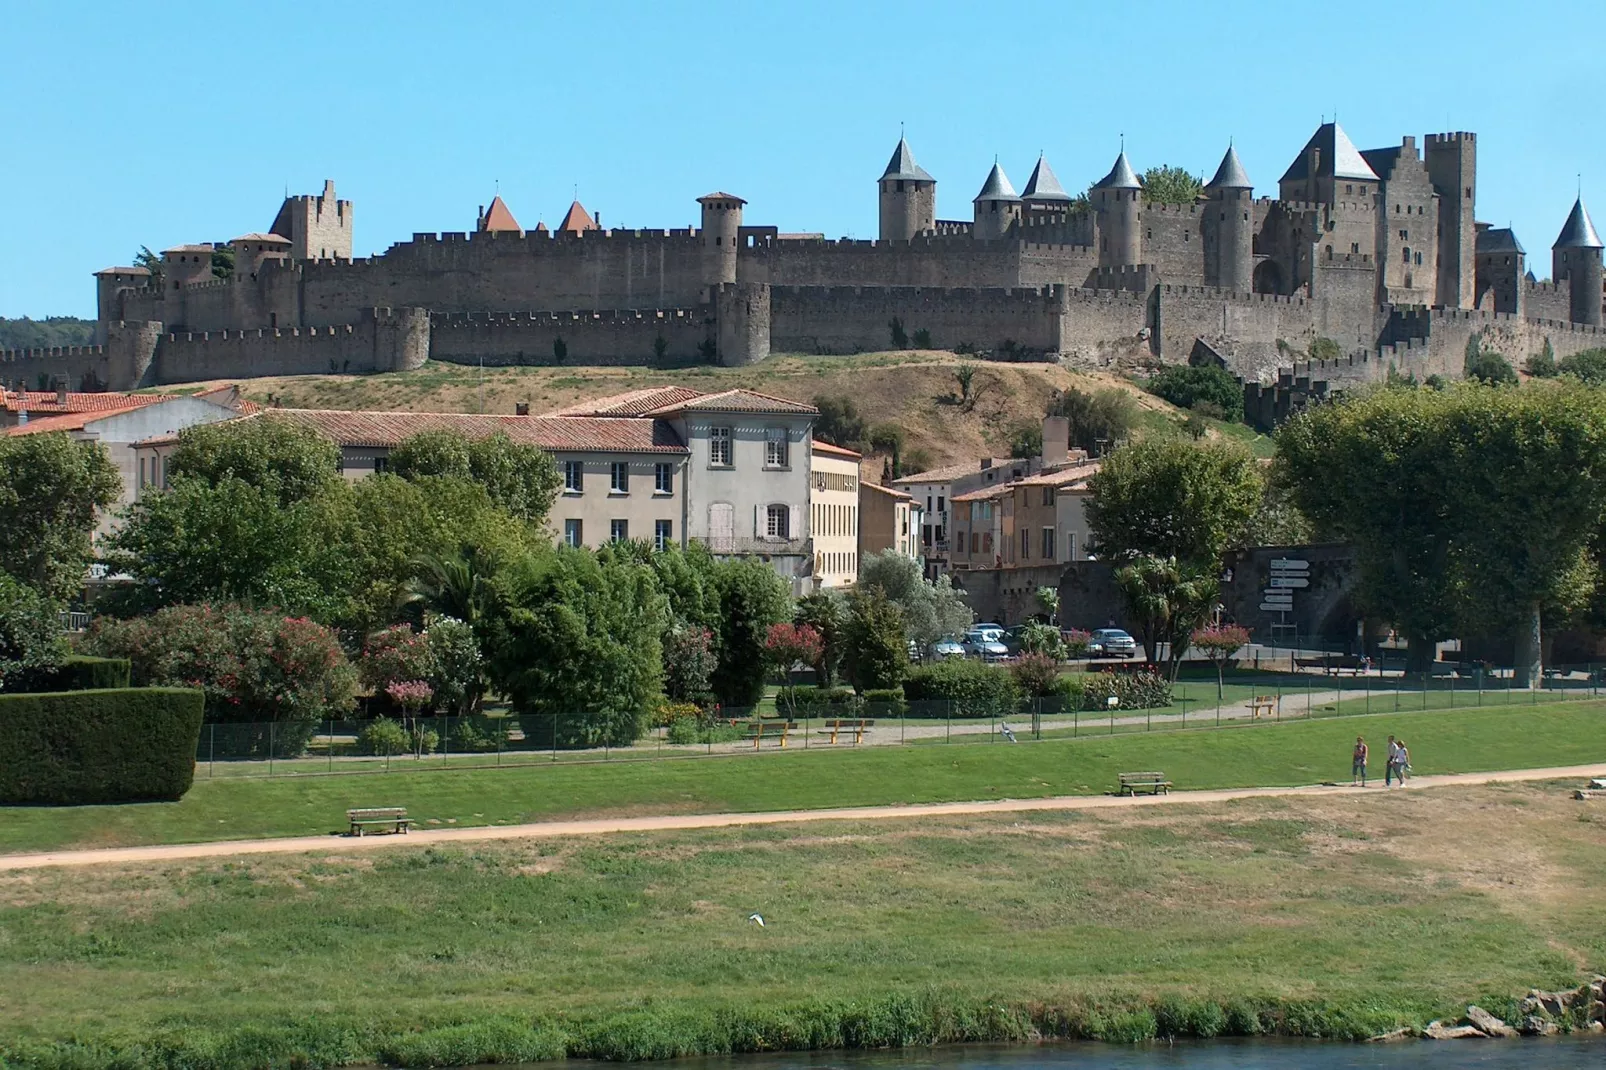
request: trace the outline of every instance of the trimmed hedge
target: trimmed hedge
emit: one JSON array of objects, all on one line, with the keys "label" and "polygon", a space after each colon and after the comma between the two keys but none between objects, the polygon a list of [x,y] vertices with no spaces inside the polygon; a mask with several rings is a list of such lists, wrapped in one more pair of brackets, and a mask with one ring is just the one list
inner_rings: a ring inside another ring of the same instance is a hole
[{"label": "trimmed hedge", "polygon": [[35,690],[41,692],[57,692],[110,689],[128,689],[131,685],[131,661],[126,658],[111,658],[75,655],[65,658],[61,665],[40,679]]},{"label": "trimmed hedge", "polygon": [[1005,667],[988,665],[968,659],[952,658],[935,664],[911,670],[903,682],[903,690],[910,704],[909,715],[913,717],[988,717],[1010,714],[1018,709],[1020,694],[1012,674]]},{"label": "trimmed hedge", "polygon": [[0,804],[87,804],[180,799],[191,787],[204,707],[204,694],[197,689],[143,688],[9,695],[0,695]]}]

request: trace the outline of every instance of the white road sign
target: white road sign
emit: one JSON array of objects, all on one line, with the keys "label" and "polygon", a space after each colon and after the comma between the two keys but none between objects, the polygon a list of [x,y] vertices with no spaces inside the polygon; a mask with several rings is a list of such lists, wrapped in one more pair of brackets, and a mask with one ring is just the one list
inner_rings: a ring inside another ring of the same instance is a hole
[{"label": "white road sign", "polygon": [[1309,561],[1301,559],[1274,559],[1271,563],[1272,571],[1304,571],[1309,569]]},{"label": "white road sign", "polygon": [[1309,579],[1303,576],[1283,575],[1273,575],[1270,579],[1270,586],[1274,588],[1304,588],[1309,586]]},{"label": "white road sign", "polygon": [[1293,609],[1291,605],[1287,605],[1271,603],[1262,603],[1259,607],[1262,611],[1281,612],[1289,612]]}]

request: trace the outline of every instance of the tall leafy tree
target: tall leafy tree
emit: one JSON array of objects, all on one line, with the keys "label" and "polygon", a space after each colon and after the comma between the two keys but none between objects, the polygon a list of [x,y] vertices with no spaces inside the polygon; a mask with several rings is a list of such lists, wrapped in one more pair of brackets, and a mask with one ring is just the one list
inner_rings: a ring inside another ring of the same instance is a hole
[{"label": "tall leafy tree", "polygon": [[1142,441],[1113,451],[1089,482],[1091,494],[1086,513],[1099,557],[1124,562],[1140,557],[1175,558],[1188,568],[1216,568],[1228,548],[1240,543],[1263,498],[1263,481],[1258,465],[1246,450],[1234,443],[1163,439]]},{"label": "tall leafy tree", "polygon": [[1189,205],[1195,203],[1203,193],[1202,180],[1180,167],[1165,165],[1150,168],[1143,174],[1143,185],[1144,201],[1151,203]]},{"label": "tall leafy tree", "polygon": [[1132,616],[1149,660],[1164,669],[1174,683],[1182,658],[1188,650],[1192,632],[1206,617],[1219,594],[1219,579],[1214,566],[1185,565],[1174,558],[1143,555],[1116,570],[1114,579]]},{"label": "tall leafy tree", "polygon": [[168,461],[172,479],[186,478],[214,485],[230,478],[265,490],[284,506],[312,497],[339,482],[340,449],[332,440],[312,430],[266,413],[258,417],[196,426],[180,431],[178,443]]},{"label": "tall leafy tree", "polygon": [[539,521],[545,517],[555,499],[561,480],[554,461],[543,449],[530,445],[514,443],[503,432],[474,440],[452,430],[424,431],[403,441],[390,454],[390,470],[408,480],[429,476],[442,476],[470,480],[481,484],[494,502],[511,515],[527,521]]},{"label": "tall leafy tree", "polygon": [[649,567],[622,557],[601,555],[582,549],[562,547],[529,555],[511,564],[496,580],[498,600],[485,628],[490,678],[521,716],[527,735],[572,747],[629,745],[641,735],[661,690],[662,672],[660,639],[668,606]]},{"label": "tall leafy tree", "polygon": [[878,586],[861,584],[848,597],[848,608],[844,630],[844,667],[848,679],[859,692],[897,687],[903,679],[908,663],[907,640],[904,613]]},{"label": "tall leafy tree", "polygon": [[901,612],[908,637],[923,648],[945,637],[962,635],[974,620],[973,612],[963,599],[963,593],[953,587],[951,578],[945,575],[934,581],[925,580],[921,562],[892,549],[863,556],[860,563],[858,586],[864,588],[877,587]]},{"label": "tall leafy tree", "polygon": [[103,445],[72,440],[63,432],[0,437],[0,570],[54,599],[67,599],[80,590],[93,552],[92,539],[98,513],[116,503],[123,484]]},{"label": "tall leafy tree", "polygon": [[768,566],[758,561],[743,559],[718,562],[714,572],[714,588],[718,596],[718,663],[712,682],[714,693],[723,704],[744,708],[756,705],[763,696],[767,667],[764,645],[771,625],[788,620],[791,614],[790,594],[784,581]]},{"label": "tall leafy tree", "polygon": [[835,682],[843,656],[843,635],[846,623],[846,611],[843,595],[836,590],[820,590],[800,598],[796,603],[795,622],[813,628],[821,637],[820,657],[813,665],[819,686],[831,686]]}]

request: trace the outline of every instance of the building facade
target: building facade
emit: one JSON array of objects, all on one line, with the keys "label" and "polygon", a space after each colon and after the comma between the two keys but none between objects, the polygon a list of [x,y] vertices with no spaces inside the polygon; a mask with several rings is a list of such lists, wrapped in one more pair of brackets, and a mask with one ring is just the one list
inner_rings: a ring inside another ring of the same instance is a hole
[{"label": "building facade", "polygon": [[922,560],[921,534],[923,523],[923,510],[913,496],[900,490],[866,482],[860,485],[860,526],[858,542],[859,555],[864,556],[890,550],[915,560]]},{"label": "building facade", "polygon": [[858,577],[860,517],[860,464],[863,456],[856,452],[814,439],[811,443],[812,461],[810,507],[810,528],[813,540],[815,585],[820,588],[837,589],[853,586]]}]

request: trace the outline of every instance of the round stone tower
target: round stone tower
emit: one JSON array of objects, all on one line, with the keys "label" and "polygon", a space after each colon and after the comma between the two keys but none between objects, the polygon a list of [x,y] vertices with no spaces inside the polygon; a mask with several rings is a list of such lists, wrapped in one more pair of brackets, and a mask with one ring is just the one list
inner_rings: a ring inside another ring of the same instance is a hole
[{"label": "round stone tower", "polygon": [[973,199],[974,217],[972,236],[979,240],[997,240],[1005,237],[1021,216],[1023,202],[996,160],[978,195]]},{"label": "round stone tower", "polygon": [[1570,284],[1570,314],[1571,322],[1602,326],[1603,278],[1603,245],[1580,198],[1576,202],[1562,231],[1553,246],[1553,279],[1558,283],[1566,279]]},{"label": "round stone tower", "polygon": [[1252,292],[1253,248],[1253,187],[1234,149],[1230,145],[1220,165],[1205,190],[1210,202],[1204,224],[1214,229],[1215,276],[1212,282],[1221,288],[1243,293]]},{"label": "round stone tower", "polygon": [[705,299],[710,301],[721,284],[736,282],[739,237],[745,200],[728,193],[718,192],[697,198],[702,210],[701,232],[703,283],[705,290]]},{"label": "round stone tower", "polygon": [[1142,186],[1123,149],[1111,170],[1092,190],[1092,199],[1099,236],[1099,266],[1104,267],[1134,266],[1141,263],[1142,236]]},{"label": "round stone tower", "polygon": [[907,241],[935,230],[935,179],[915,162],[906,140],[901,139],[879,182],[879,238],[884,241]]}]

